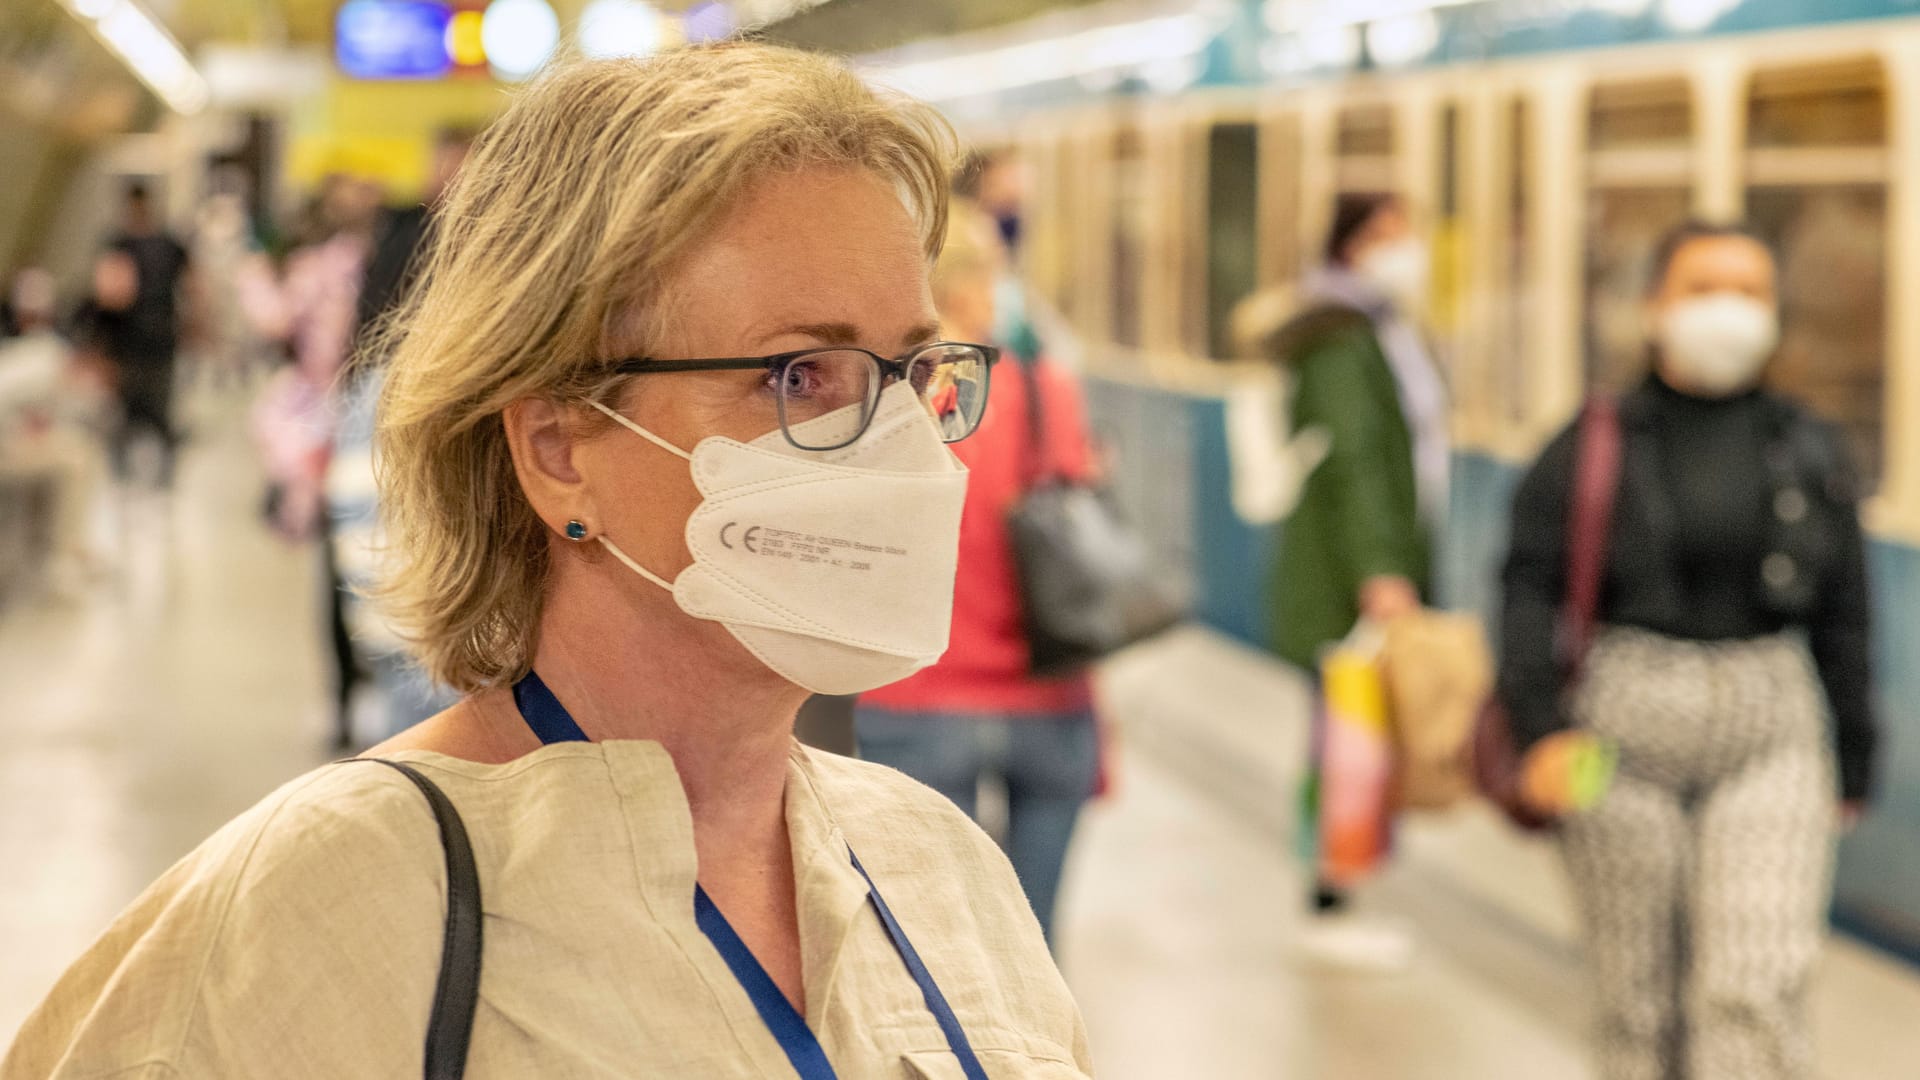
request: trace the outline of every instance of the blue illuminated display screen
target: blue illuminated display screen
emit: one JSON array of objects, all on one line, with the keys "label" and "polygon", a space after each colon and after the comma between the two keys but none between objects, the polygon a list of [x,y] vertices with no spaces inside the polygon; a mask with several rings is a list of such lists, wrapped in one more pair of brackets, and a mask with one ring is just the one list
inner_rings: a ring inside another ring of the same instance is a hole
[{"label": "blue illuminated display screen", "polygon": [[448,5],[430,0],[350,0],[339,9],[336,25],[336,61],[343,74],[362,79],[428,79],[446,75],[452,67],[446,40],[452,13]]}]

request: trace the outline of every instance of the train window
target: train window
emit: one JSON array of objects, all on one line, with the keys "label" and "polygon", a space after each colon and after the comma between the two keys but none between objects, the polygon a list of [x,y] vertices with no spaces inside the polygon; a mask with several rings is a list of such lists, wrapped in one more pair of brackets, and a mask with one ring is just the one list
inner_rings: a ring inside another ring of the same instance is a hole
[{"label": "train window", "polygon": [[1591,103],[1589,137],[1590,149],[1598,151],[1616,147],[1643,147],[1689,143],[1693,134],[1693,118],[1688,84],[1677,78],[1601,86],[1595,89]]},{"label": "train window", "polygon": [[1591,385],[1613,392],[1623,391],[1644,377],[1647,369],[1644,305],[1654,249],[1663,235],[1690,216],[1692,198],[1691,189],[1680,187],[1594,189],[1589,193],[1586,265],[1587,317],[1585,321],[1587,373]]},{"label": "train window", "polygon": [[1337,154],[1342,157],[1391,156],[1395,148],[1393,115],[1389,106],[1383,104],[1358,107],[1345,110],[1340,114],[1337,133]]},{"label": "train window", "polygon": [[1111,331],[1109,340],[1132,349],[1141,346],[1142,277],[1147,238],[1149,167],[1142,134],[1134,123],[1123,123],[1113,137],[1110,162],[1113,204],[1111,240],[1111,290],[1107,308]]},{"label": "train window", "polygon": [[1360,106],[1342,110],[1337,119],[1336,133],[1337,183],[1343,191],[1383,191],[1395,188],[1394,159],[1396,140],[1394,113],[1389,105]]},{"label": "train window", "polygon": [[1448,103],[1442,111],[1440,137],[1441,160],[1439,164],[1437,212],[1444,222],[1453,222],[1460,215],[1460,161],[1459,144],[1461,136],[1461,110],[1457,103]]},{"label": "train window", "polygon": [[1881,475],[1885,392],[1886,267],[1884,241],[1888,225],[1885,187],[1843,187],[1764,188],[1749,194],[1749,219],[1781,258],[1780,286],[1784,334],[1781,350],[1770,373],[1771,384],[1805,403],[1845,430],[1856,465],[1873,481]]},{"label": "train window", "polygon": [[1884,146],[1887,136],[1887,99],[1884,74],[1876,60],[1760,73],[1752,82],[1747,138],[1753,147],[1837,145],[1848,146]]},{"label": "train window", "polygon": [[1210,357],[1222,358],[1233,355],[1232,314],[1236,306],[1256,289],[1258,281],[1258,131],[1253,123],[1224,123],[1211,126],[1207,138],[1206,345]]},{"label": "train window", "polygon": [[1585,354],[1588,383],[1618,393],[1643,376],[1646,367],[1643,305],[1653,251],[1662,235],[1689,217],[1693,201],[1693,156],[1694,120],[1689,85],[1679,78],[1600,86],[1593,92],[1589,112],[1589,171],[1587,209]]},{"label": "train window", "polygon": [[1884,436],[1888,205],[1885,77],[1875,63],[1763,72],[1752,81],[1747,169],[1747,216],[1779,257],[1784,337],[1769,379],[1776,388],[1804,402],[1844,429],[1858,465],[1872,484],[1881,474]]}]

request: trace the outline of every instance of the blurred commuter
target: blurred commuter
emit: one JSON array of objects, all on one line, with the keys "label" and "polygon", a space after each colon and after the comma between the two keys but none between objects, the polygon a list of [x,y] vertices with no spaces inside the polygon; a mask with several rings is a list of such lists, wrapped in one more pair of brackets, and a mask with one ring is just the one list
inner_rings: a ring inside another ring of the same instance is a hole
[{"label": "blurred commuter", "polygon": [[336,746],[343,749],[352,742],[352,702],[363,677],[346,620],[346,596],[328,537],[331,524],[326,507],[326,480],[339,418],[337,393],[358,325],[358,300],[380,204],[380,189],[371,182],[350,176],[334,176],[324,184],[311,241],[289,255],[281,282],[256,289],[253,317],[260,333],[285,344],[292,362],[271,376],[251,415],[254,440],[262,456],[270,486],[267,514],[271,526],[286,539],[299,542],[317,539],[326,547],[325,578],[328,653],[333,671]]},{"label": "blurred commuter", "polygon": [[419,203],[384,211],[376,227],[376,241],[365,271],[357,305],[357,341],[365,342],[380,320],[398,308],[422,269],[424,252],[432,231],[432,222],[446,192],[471,149],[476,134],[465,128],[449,128],[439,133],[435,139],[424,196]]},{"label": "blurred commuter", "polygon": [[[1270,348],[1291,375],[1290,428],[1325,441],[1325,455],[1306,480],[1296,507],[1282,528],[1274,572],[1272,640],[1278,654],[1312,676],[1323,649],[1348,637],[1362,617],[1380,624],[1419,610],[1431,579],[1433,538],[1445,519],[1450,461],[1447,392],[1416,322],[1427,286],[1428,259],[1402,200],[1390,195],[1342,195],[1325,246],[1325,264],[1305,282],[1305,308],[1275,335]],[[1396,966],[1406,955],[1405,935],[1350,919],[1322,919],[1310,932],[1308,947],[1325,958],[1372,966]],[[1322,711],[1316,708],[1314,762],[1306,793],[1306,829],[1317,829]],[[1313,909],[1325,917],[1344,913],[1348,899],[1340,885],[1323,879],[1314,888]]]},{"label": "blurred commuter", "polygon": [[243,306],[241,276],[258,250],[246,199],[246,173],[229,165],[215,168],[212,178],[213,189],[199,209],[194,230],[191,256],[198,285],[204,333],[198,351],[199,367],[217,389],[232,385],[244,388],[250,383],[258,356],[259,339],[250,326]]},{"label": "blurred commuter", "polygon": [[[424,201],[412,206],[386,211],[378,225],[356,303],[355,352],[337,389],[337,422],[324,482],[324,499],[329,522],[329,555],[337,580],[335,591],[350,650],[380,696],[381,739],[390,737],[453,704],[455,695],[433,683],[408,656],[396,628],[365,595],[376,583],[386,542],[380,516],[374,448],[376,405],[385,383],[387,357],[378,347],[376,330],[403,304],[421,268],[432,233],[431,220],[472,144],[472,133],[450,130],[436,140]],[[336,738],[343,746],[355,739],[350,727],[340,727]]]},{"label": "blurred commuter", "polygon": [[1008,256],[998,274],[993,295],[995,340],[1021,357],[1043,356],[1045,349],[1037,318],[1038,299],[1030,294],[1015,269],[1021,238],[1026,193],[1025,172],[1018,157],[1012,151],[1000,151],[990,154],[972,153],[956,176],[955,195],[972,201],[990,216]]},{"label": "blurred commuter", "polygon": [[[1042,469],[1031,444],[1026,380],[1008,364],[998,370],[981,428],[954,451],[970,472],[960,535],[960,567],[949,646],[937,664],[903,681],[862,695],[855,714],[859,752],[867,760],[893,766],[945,795],[972,817],[980,783],[987,776],[1001,781],[1007,797],[1006,850],[1049,939],[1062,866],[1081,807],[1094,790],[1098,758],[1090,678],[1084,673],[1053,679],[1032,678],[1007,516]],[[933,296],[947,336],[960,340],[989,340],[995,325],[995,290],[1006,256],[990,218],[956,202],[944,247],[932,275]],[[1068,479],[1086,479],[1092,458],[1080,389],[1070,373],[1036,356],[1009,359],[1031,365],[1041,391],[1046,463]]]},{"label": "blurred commuter", "polygon": [[46,581],[57,594],[72,594],[104,567],[92,526],[105,466],[97,431],[108,410],[106,383],[56,328],[57,291],[51,274],[31,267],[16,276],[7,295],[18,333],[0,342],[0,480],[12,487],[39,484],[52,494],[46,541]]},{"label": "blurred commuter", "polygon": [[171,485],[179,438],[172,416],[176,358],[180,342],[184,296],[189,260],[186,248],[162,227],[148,187],[137,180],[126,188],[122,228],[110,240],[95,264],[92,302],[86,310],[85,342],[111,360],[124,417],[115,442],[115,465],[123,479],[128,475],[130,450],[135,432],[143,428],[157,440],[161,451],[158,481],[163,488]]},{"label": "blurred commuter", "polygon": [[1652,371],[1618,406],[1623,456],[1599,616],[1602,630],[1585,661],[1578,687],[1566,687],[1553,651],[1579,438],[1571,428],[1548,447],[1517,490],[1504,588],[1502,693],[1519,743],[1529,745],[1522,785],[1541,813],[1566,814],[1565,762],[1576,740],[1596,735],[1618,745],[1619,774],[1597,807],[1564,816],[1560,838],[1583,920],[1599,1016],[1599,1062],[1607,1080],[1808,1078],[1813,1074],[1805,995],[1824,935],[1837,823],[1856,819],[1871,787],[1876,730],[1871,703],[1869,594],[1855,478],[1838,434],[1795,403],[1760,386],[1779,339],[1775,263],[1762,243],[1740,228],[1688,224],[1659,247],[1647,310]]},{"label": "blurred commuter", "polygon": [[945,220],[951,132],[930,108],[876,95],[839,63],[755,44],[557,67],[524,91],[482,140],[456,186],[389,370],[378,443],[397,564],[383,591],[430,672],[472,696],[380,748],[385,759],[332,765],[291,783],[217,834],[132,906],[28,1021],[0,1072],[6,1079],[127,1075],[323,1077],[419,1075],[429,1035],[473,1076],[857,1076],[1084,1077],[1090,1072],[1084,1028],[1005,856],[944,798],[889,769],[798,747],[791,721],[807,691],[854,693],[897,679],[936,657],[947,634],[966,475],[943,444],[979,422],[991,349],[940,341],[925,274]]},{"label": "blurred commuter", "polygon": [[170,478],[172,453],[178,442],[171,415],[175,363],[188,313],[189,255],[182,241],[162,226],[160,212],[147,186],[136,181],[127,188],[123,228],[110,242],[110,250],[123,254],[133,263],[135,291],[124,311],[128,318],[124,333],[116,343],[114,357],[120,364],[121,393],[129,423],[144,423],[161,436],[167,456],[162,478]]},{"label": "blurred commuter", "polygon": [[0,437],[11,447],[14,439],[46,427],[57,404],[62,381],[68,370],[72,350],[54,326],[57,301],[54,281],[46,271],[31,267],[14,276],[6,291],[7,307],[14,317],[14,331],[0,347],[0,396]]},{"label": "blurred commuter", "polygon": [[1004,245],[1009,252],[1017,252],[1023,237],[1023,217],[1027,188],[1027,176],[1020,158],[1011,151],[998,151],[990,154],[977,155],[969,164],[970,177],[962,192],[975,201],[981,210],[990,215]]}]

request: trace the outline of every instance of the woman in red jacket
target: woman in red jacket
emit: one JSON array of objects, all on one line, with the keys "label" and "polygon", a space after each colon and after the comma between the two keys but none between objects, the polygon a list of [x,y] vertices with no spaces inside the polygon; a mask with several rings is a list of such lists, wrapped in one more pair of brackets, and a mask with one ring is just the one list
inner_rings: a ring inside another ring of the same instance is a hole
[{"label": "woman in red jacket", "polygon": [[[1042,681],[1028,675],[1029,655],[1006,516],[1022,496],[1037,465],[1028,428],[1028,381],[1014,363],[1032,363],[1041,399],[1046,461],[1070,478],[1085,478],[1091,457],[1081,390],[1070,373],[1043,360],[1009,355],[995,375],[986,414],[974,436],[952,448],[971,472],[960,534],[959,565],[949,649],[938,664],[896,684],[862,695],[856,710],[856,733],[863,758],[893,766],[948,796],[969,815],[975,815],[978,784],[988,774],[999,779],[1006,789],[1008,816],[1004,845],[1050,942],[1057,883],[1079,810],[1094,789],[1098,758],[1090,679],[1084,674]],[[944,333],[968,340],[993,341],[996,282],[1004,270],[1005,251],[989,217],[956,204],[945,247],[931,278]]]}]

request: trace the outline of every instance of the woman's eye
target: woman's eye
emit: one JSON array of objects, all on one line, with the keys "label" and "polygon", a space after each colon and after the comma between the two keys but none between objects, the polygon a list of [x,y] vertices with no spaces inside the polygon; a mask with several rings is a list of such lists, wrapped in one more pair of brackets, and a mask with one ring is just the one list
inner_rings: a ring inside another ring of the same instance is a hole
[{"label": "woman's eye", "polygon": [[816,362],[802,360],[791,362],[774,374],[782,393],[791,397],[803,397],[818,392],[820,385],[820,373]]}]

